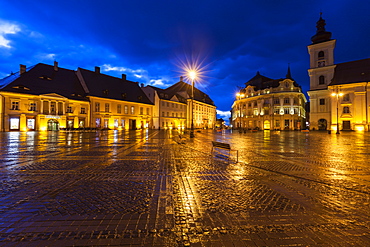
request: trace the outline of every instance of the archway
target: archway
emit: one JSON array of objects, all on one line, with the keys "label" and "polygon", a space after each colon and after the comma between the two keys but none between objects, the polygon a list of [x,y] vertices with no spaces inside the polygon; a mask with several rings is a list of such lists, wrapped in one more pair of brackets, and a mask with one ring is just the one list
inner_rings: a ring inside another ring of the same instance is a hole
[{"label": "archway", "polygon": [[264,122],[264,129],[266,130],[270,130],[270,121],[266,120]]},{"label": "archway", "polygon": [[327,120],[325,119],[321,119],[319,120],[318,121],[318,129],[321,130],[327,130]]},{"label": "archway", "polygon": [[48,120],[47,126],[47,130],[50,131],[58,131],[59,129],[59,123],[58,121],[54,119],[49,119],[51,120]]}]

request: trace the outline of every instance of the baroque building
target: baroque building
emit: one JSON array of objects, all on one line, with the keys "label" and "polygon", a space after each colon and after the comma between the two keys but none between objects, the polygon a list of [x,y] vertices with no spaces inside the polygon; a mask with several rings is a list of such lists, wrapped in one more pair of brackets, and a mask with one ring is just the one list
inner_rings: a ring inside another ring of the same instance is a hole
[{"label": "baroque building", "polygon": [[290,70],[288,67],[288,72],[285,79],[272,79],[262,75],[258,72],[252,79],[245,83],[245,87],[236,94],[236,98],[232,106],[231,119],[233,128],[244,129],[267,130],[299,130],[305,127],[305,123],[306,113],[305,109],[306,99],[299,86],[291,77]]},{"label": "baroque building", "polygon": [[369,121],[369,106],[370,99],[368,86],[370,79],[370,59],[366,59],[336,64],[334,62],[334,51],[336,40],[331,38],[332,34],[325,30],[326,23],[321,14],[316,26],[317,30],[316,34],[311,38],[312,44],[308,45],[308,52],[310,56],[310,68],[307,70],[310,78],[310,89],[308,93],[310,100],[310,130],[336,130],[338,134],[340,130],[370,130]]}]

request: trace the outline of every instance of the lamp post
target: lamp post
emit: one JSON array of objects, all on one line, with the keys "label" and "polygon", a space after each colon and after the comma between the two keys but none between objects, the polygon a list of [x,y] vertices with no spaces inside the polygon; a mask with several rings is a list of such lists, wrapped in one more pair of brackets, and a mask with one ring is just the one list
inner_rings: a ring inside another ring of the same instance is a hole
[{"label": "lamp post", "polygon": [[192,83],[191,100],[191,125],[190,138],[194,138],[195,137],[194,132],[194,112],[193,108],[194,94],[194,81],[197,75],[195,71],[189,71],[188,74],[190,78]]},{"label": "lamp post", "polygon": [[343,96],[343,93],[340,93],[337,87],[337,91],[332,93],[331,96],[336,97],[336,111],[337,127],[336,134],[340,134],[339,127],[339,96]]},{"label": "lamp post", "polygon": [[[242,121],[241,114],[242,116],[241,111],[241,105],[239,101],[238,105],[239,111],[239,126],[237,127],[241,128],[242,126]],[[239,100],[245,96],[243,93],[237,93],[236,95],[238,100]]]}]

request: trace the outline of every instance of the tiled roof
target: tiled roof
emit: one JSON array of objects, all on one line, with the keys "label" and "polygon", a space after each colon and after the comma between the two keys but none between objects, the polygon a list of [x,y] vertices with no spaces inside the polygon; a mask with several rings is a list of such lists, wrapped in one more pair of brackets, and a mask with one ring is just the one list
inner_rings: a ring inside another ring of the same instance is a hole
[{"label": "tiled roof", "polygon": [[40,63],[28,69],[24,73],[20,74],[18,72],[3,79],[2,81],[7,83],[4,83],[1,89],[3,91],[39,95],[51,93],[55,93],[70,99],[87,100],[85,97],[85,93],[75,73],[75,71],[61,68],[58,67],[58,71],[54,70],[54,66],[53,66]]},{"label": "tiled roof", "polygon": [[[182,81],[180,81],[166,89],[166,92],[169,94],[176,94],[180,92],[184,92],[184,91],[190,96],[191,96],[192,86]],[[210,97],[206,94],[201,91],[195,87],[194,88],[194,100],[206,103],[206,104],[213,105],[214,107],[214,103]]]},{"label": "tiled roof", "polygon": [[336,65],[333,78],[329,86],[334,85],[338,85],[351,83],[364,82],[370,82],[370,58],[367,59],[359,60],[343,63],[338,64]]},{"label": "tiled roof", "polygon": [[[245,83],[246,87],[249,86],[253,86],[257,92],[257,90],[262,90],[264,90],[263,89],[279,87],[280,83],[280,81],[284,80],[283,78],[279,79],[272,79],[264,76],[257,72],[257,73],[255,76]],[[300,87],[294,80],[294,86],[299,87]],[[291,78],[287,78],[287,79],[291,79],[292,80]]]},{"label": "tiled roof", "polygon": [[91,96],[120,100],[149,104],[153,104],[139,86],[138,83],[107,75],[84,69],[78,68],[77,74],[81,75],[84,84],[85,83],[88,90],[88,94]]}]

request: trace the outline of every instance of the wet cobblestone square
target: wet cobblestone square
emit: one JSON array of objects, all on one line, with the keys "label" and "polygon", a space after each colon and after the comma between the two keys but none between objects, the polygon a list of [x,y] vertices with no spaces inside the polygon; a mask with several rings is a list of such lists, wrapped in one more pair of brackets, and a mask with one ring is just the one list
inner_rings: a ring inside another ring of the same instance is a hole
[{"label": "wet cobblestone square", "polygon": [[[370,242],[370,133],[344,132],[339,135],[317,132],[303,133],[296,131],[279,132],[267,131],[241,133],[228,131],[218,132],[202,129],[193,140],[185,136],[180,142],[177,131],[140,130],[136,131],[66,132],[20,132],[0,133],[0,246],[369,246]],[[212,141],[229,143],[232,148],[239,151],[239,162],[224,159],[228,154],[211,155]]]}]

